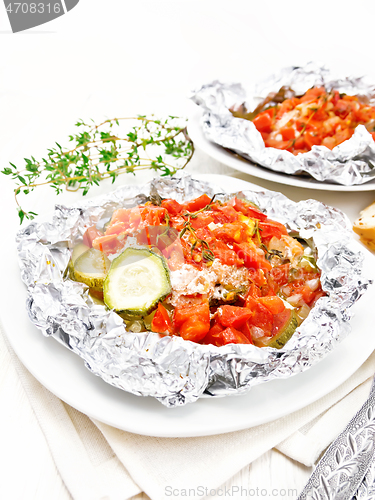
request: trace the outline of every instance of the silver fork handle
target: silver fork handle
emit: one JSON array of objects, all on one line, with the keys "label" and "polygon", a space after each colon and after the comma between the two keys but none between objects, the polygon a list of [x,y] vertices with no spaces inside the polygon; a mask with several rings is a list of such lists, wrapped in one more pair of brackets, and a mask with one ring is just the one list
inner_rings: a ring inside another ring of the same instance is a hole
[{"label": "silver fork handle", "polygon": [[298,500],[335,500],[370,499],[373,488],[373,478],[375,471],[375,387],[373,383],[369,397],[344,430],[329,447],[318,464],[298,498]]}]

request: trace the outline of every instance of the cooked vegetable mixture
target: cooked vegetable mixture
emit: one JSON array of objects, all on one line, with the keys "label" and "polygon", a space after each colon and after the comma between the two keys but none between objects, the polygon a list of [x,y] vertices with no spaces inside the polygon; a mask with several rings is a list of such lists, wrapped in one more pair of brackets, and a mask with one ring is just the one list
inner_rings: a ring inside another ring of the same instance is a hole
[{"label": "cooked vegetable mixture", "polygon": [[296,328],[306,317],[318,298],[324,295],[320,282],[320,273],[311,250],[289,235],[284,225],[269,218],[251,202],[235,197],[224,203],[204,195],[182,204],[172,199],[164,199],[157,205],[150,202],[133,208],[115,210],[103,233],[94,226],[87,229],[82,242],[74,248],[70,265],[71,277],[88,285],[92,295],[122,316],[129,330],[135,332],[150,330],[165,335],[177,335],[186,340],[218,346],[234,343],[281,348],[290,339]]},{"label": "cooked vegetable mixture", "polygon": [[328,92],[322,87],[316,87],[309,89],[302,97],[296,97],[293,91],[283,88],[278,93],[268,97],[253,113],[248,113],[243,106],[232,112],[234,116],[250,119],[261,134],[266,146],[289,151],[296,155],[310,151],[313,145],[325,146],[331,150],[352,136],[357,125],[364,124],[375,140],[375,107],[361,101],[359,97],[341,94],[337,91]]}]

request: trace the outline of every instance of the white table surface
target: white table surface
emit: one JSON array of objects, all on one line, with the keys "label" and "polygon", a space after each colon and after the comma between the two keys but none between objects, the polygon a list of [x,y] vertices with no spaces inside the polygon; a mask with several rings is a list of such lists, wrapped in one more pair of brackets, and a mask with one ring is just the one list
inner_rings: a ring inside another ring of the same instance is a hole
[{"label": "white table surface", "polygon": [[[14,36],[0,4],[0,169],[10,161],[20,163],[23,157],[42,155],[54,141],[64,142],[77,118],[127,116],[152,112],[169,114],[188,115],[190,103],[184,98],[192,87],[215,78],[251,83],[278,68],[311,60],[320,60],[338,71],[356,74],[375,72],[370,66],[375,4],[370,0],[356,3],[356,15],[360,21],[353,36],[351,12],[339,2],[316,1],[313,8],[296,0],[281,4],[276,0],[267,2],[192,0],[139,0],[135,2],[120,0],[81,0],[78,6],[66,15],[48,24]],[[56,469],[47,445],[7,351],[1,342],[0,349],[0,419],[1,465],[0,498],[14,499],[61,500],[70,497]],[[343,210],[353,222],[360,211],[375,200],[375,192],[342,193],[292,187],[253,178],[217,163],[198,150],[188,171],[231,175],[283,193],[293,200],[314,198]],[[283,498],[295,498],[312,471],[274,451],[270,451],[232,478],[231,485],[261,490],[272,487],[287,490]],[[18,224],[10,179],[0,175],[0,210],[4,235],[7,229],[12,232]],[[36,211],[51,209],[56,199],[51,190],[46,189],[25,198],[25,208]],[[13,245],[2,244],[0,254],[5,265],[7,252],[14,251]],[[68,203],[75,200],[73,195],[64,195],[58,200]],[[324,36],[317,34],[324,25]],[[5,285],[0,293],[6,297]],[[260,493],[255,498],[266,498]]]}]

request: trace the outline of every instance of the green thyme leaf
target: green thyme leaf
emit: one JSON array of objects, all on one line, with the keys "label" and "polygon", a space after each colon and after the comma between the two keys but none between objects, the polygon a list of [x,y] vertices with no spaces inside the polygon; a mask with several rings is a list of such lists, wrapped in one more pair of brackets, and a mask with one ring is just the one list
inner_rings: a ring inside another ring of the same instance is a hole
[{"label": "green thyme leaf", "polygon": [[162,176],[171,176],[188,164],[194,154],[194,146],[186,131],[186,120],[170,116],[163,120],[157,119],[151,116],[140,115],[132,118],[118,118],[108,119],[97,125],[93,121],[89,124],[79,119],[75,125],[80,130],[68,136],[70,144],[69,148],[64,148],[56,142],[56,147],[47,149],[47,155],[39,161],[32,156],[24,159],[25,163],[23,170],[18,168],[12,163],[1,171],[4,175],[11,175],[16,184],[15,193],[21,223],[35,214],[23,211],[16,196],[29,193],[40,185],[50,185],[58,195],[64,188],[71,191],[81,190],[82,194],[86,195],[91,187],[108,178],[114,183],[120,174],[129,173],[135,175],[138,170],[149,169],[155,170]]}]

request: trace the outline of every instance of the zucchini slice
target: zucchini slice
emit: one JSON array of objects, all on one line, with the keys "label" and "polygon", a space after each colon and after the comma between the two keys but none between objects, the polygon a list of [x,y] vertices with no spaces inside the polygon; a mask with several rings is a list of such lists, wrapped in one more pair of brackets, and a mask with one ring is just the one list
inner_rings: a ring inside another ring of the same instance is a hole
[{"label": "zucchini slice", "polygon": [[71,258],[68,265],[68,271],[69,269],[71,279],[75,280],[74,273],[74,264],[77,259],[85,252],[91,248],[81,242],[74,247],[72,251]]},{"label": "zucchini slice", "polygon": [[102,289],[104,280],[110,267],[110,261],[104,253],[91,247],[90,249],[81,254],[73,263],[73,275],[75,280],[86,284],[91,288],[98,290]]},{"label": "zucchini slice", "polygon": [[73,266],[78,258],[84,253],[90,249],[90,247],[82,243],[78,243],[73,249],[71,257],[71,262]]},{"label": "zucchini slice", "polygon": [[104,295],[104,302],[110,308],[123,315],[136,316],[146,316],[157,306],[158,302],[164,299],[171,291],[169,271],[167,265],[162,257],[147,249],[133,248],[128,248],[113,260],[109,271],[104,283],[103,289]]},{"label": "zucchini slice", "polygon": [[298,322],[296,314],[294,310],[290,309],[285,309],[283,312],[276,315],[275,316],[273,331],[273,337],[262,337],[258,339],[254,340],[254,344],[259,347],[271,347],[279,349],[283,347],[290,339],[298,326]]}]

